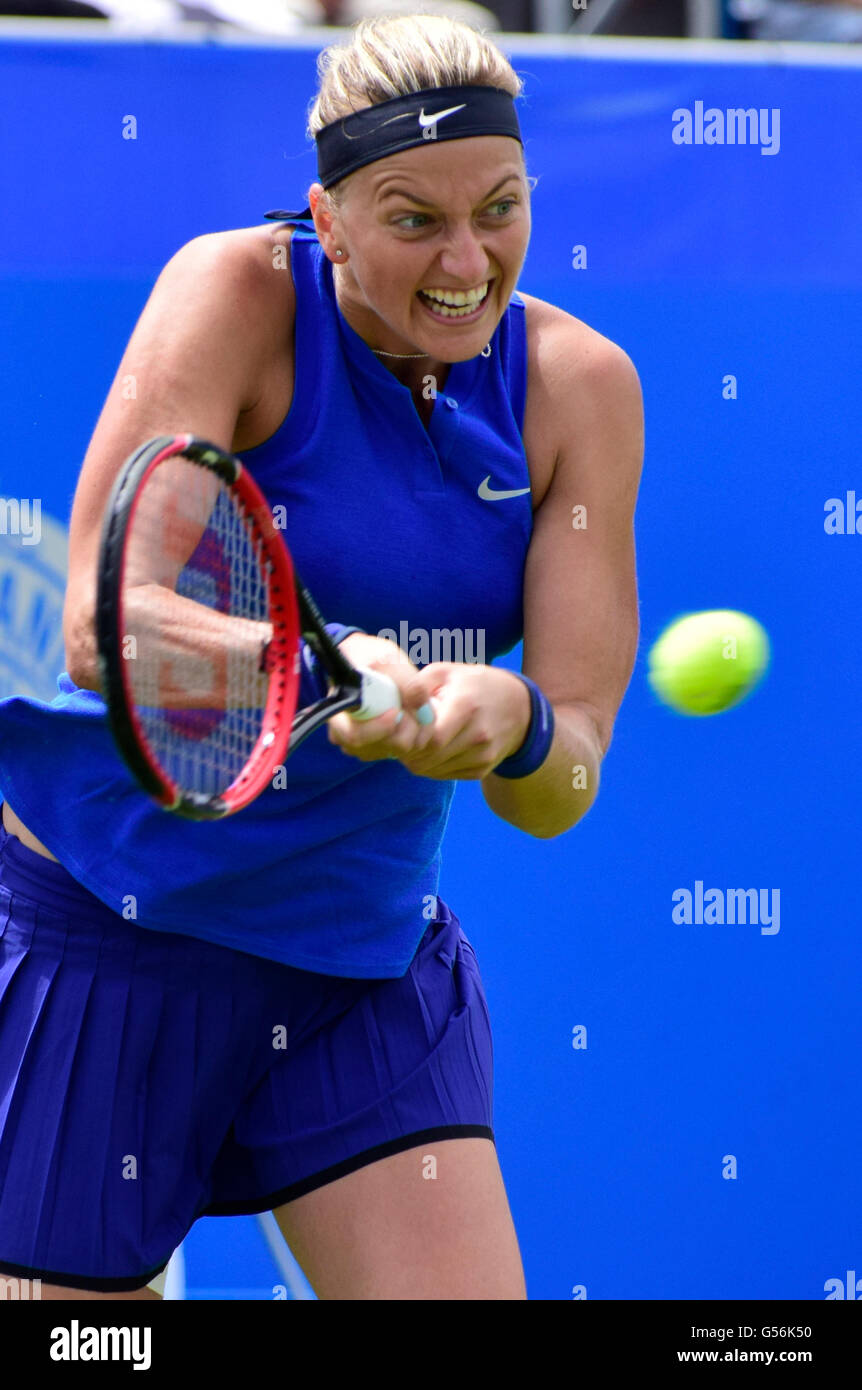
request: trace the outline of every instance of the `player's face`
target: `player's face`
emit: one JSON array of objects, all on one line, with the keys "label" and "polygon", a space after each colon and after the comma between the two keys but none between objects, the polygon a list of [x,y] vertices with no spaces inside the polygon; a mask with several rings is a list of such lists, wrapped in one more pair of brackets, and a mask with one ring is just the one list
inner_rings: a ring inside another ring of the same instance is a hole
[{"label": "player's face", "polygon": [[[424,352],[445,362],[465,360],[478,354],[490,339],[514,291],[527,250],[531,226],[528,188],[518,142],[503,136],[481,136],[412,148],[364,167],[351,180],[340,216],[332,221],[332,248],[325,244],[336,267],[335,246],[344,249],[347,256],[337,276],[339,304],[349,323],[370,345],[395,353]],[[440,303],[443,292],[450,302]]]}]

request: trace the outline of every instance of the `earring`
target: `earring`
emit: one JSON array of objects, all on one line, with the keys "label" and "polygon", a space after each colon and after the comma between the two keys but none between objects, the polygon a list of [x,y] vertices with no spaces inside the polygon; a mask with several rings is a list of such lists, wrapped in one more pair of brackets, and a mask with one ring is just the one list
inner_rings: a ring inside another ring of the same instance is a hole
[{"label": "earring", "polygon": [[335,253],[337,257],[341,257],[343,253],[341,249],[337,249]]}]

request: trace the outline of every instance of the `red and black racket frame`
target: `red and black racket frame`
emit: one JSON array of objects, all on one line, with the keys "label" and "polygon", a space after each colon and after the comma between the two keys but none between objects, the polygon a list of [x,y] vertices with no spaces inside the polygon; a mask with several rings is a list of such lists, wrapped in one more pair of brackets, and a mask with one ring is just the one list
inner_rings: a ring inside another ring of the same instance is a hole
[{"label": "red and black racket frame", "polygon": [[[165,809],[194,820],[218,820],[241,809],[262,792],[291,752],[311,733],[334,714],[360,705],[362,677],[349,663],[325,629],[325,623],[310,594],[300,580],[265,497],[240,460],[210,442],[190,434],[156,436],[142,445],[127,459],[115,480],[106,509],[101,542],[96,613],[96,630],[103,695],[112,732],[123,757],[143,788]],[[269,620],[273,634],[261,651],[261,668],[270,678],[260,734],[242,772],[220,796],[184,791],[160,768],[150,749],[136,708],[123,632],[123,600],[126,541],[147,477],[167,459],[178,454],[211,471],[236,492],[251,526],[252,539],[267,559]],[[306,641],[336,690],[296,713],[298,686],[298,635]]]}]

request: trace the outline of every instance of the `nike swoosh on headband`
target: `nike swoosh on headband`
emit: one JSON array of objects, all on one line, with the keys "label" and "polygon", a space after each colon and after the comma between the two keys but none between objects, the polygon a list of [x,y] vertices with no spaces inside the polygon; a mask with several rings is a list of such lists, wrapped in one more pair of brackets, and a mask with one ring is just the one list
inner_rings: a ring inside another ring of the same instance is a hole
[{"label": "nike swoosh on headband", "polygon": [[480,484],[477,490],[478,496],[484,500],[497,500],[506,499],[523,495],[531,491],[530,487],[511,490],[495,490],[489,487],[491,475],[488,475]]},{"label": "nike swoosh on headband", "polygon": [[420,112],[418,118],[420,126],[425,128],[437,122],[445,117],[465,108],[466,102],[459,105],[449,108],[427,117],[424,112],[424,107]]}]

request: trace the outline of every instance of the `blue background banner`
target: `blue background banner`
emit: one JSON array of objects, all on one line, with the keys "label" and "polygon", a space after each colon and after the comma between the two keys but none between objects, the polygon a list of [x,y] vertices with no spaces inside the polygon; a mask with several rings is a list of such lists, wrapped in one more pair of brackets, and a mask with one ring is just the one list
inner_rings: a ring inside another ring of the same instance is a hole
[{"label": "blue background banner", "polygon": [[[474,784],[459,784],[444,850],[442,893],[460,917],[482,965],[495,1033],[496,1139],[533,1299],[822,1299],[862,1263],[860,1219],[859,996],[860,536],[825,531],[827,501],[862,490],[855,411],[862,368],[862,185],[858,122],[862,67],[790,60],[764,47],[764,62],[708,59],[682,45],[628,47],[593,40],[588,57],[580,45],[506,47],[527,88],[520,112],[534,188],[532,241],[519,288],[565,308],[626,348],[645,391],[647,450],[637,524],[642,642],[594,808],[580,825],[554,842],[535,841],[493,817]],[[4,447],[0,456],[0,498],[41,499],[45,545],[0,534],[0,693],[54,691],[66,524],[80,462],[128,338],[163,263],[190,237],[258,223],[269,207],[301,207],[316,170],[303,123],[315,86],[315,47],[28,39],[0,36],[0,326]],[[742,608],[767,627],[774,651],[767,682],[737,710],[709,719],[683,719],[660,707],[645,682],[646,651],[665,624],[683,611]],[[270,1296],[280,1278],[247,1219],[199,1221],[185,1245],[190,1297]],[[776,923],[677,924],[672,917],[675,890],[762,889],[781,913]],[[676,144],[674,111],[767,112],[781,144]]]}]

